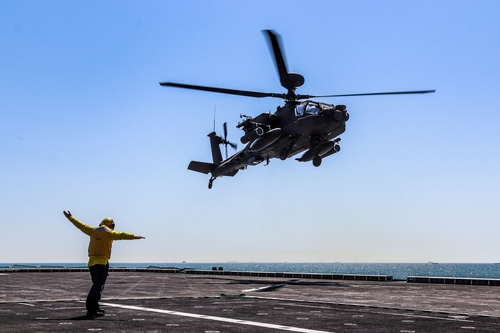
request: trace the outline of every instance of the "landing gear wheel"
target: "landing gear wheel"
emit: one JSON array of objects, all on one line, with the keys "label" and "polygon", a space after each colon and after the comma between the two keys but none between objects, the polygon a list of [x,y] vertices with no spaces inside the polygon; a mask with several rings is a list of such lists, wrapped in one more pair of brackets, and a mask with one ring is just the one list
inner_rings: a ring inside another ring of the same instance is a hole
[{"label": "landing gear wheel", "polygon": [[286,160],[286,159],[288,156],[288,150],[287,148],[283,148],[280,150],[279,157],[282,160]]},{"label": "landing gear wheel", "polygon": [[312,162],[315,167],[319,167],[320,166],[322,162],[322,158],[320,156],[316,156],[314,157]]},{"label": "landing gear wheel", "polygon": [[211,177],[208,184],[208,188],[211,189],[213,184],[213,180],[214,180],[216,179],[212,177],[212,179]]}]

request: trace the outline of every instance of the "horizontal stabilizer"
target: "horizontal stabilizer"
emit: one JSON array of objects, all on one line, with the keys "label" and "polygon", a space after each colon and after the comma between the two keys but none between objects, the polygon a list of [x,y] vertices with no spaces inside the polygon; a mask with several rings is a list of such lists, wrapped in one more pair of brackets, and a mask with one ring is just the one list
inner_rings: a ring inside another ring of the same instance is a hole
[{"label": "horizontal stabilizer", "polygon": [[191,161],[188,167],[188,169],[194,171],[206,174],[212,172],[215,167],[215,164],[211,163],[194,161]]}]

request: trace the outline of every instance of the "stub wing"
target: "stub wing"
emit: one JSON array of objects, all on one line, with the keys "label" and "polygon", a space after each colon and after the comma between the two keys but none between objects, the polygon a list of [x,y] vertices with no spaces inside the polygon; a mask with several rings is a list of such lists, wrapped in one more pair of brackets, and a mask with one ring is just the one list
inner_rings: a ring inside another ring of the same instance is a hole
[{"label": "stub wing", "polygon": [[206,174],[208,174],[212,172],[216,166],[216,165],[212,163],[193,161],[192,160],[188,166],[188,169],[194,171]]}]

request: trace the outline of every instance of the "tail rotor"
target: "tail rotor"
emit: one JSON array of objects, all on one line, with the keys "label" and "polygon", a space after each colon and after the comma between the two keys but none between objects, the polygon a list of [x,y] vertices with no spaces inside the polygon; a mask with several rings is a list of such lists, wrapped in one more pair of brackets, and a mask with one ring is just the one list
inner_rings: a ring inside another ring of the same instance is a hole
[{"label": "tail rotor", "polygon": [[223,130],[224,136],[222,140],[221,139],[221,144],[224,144],[225,146],[226,160],[228,157],[228,151],[227,147],[228,145],[232,147],[232,148],[236,150],[238,145],[227,140],[227,123],[226,121],[223,125]]}]

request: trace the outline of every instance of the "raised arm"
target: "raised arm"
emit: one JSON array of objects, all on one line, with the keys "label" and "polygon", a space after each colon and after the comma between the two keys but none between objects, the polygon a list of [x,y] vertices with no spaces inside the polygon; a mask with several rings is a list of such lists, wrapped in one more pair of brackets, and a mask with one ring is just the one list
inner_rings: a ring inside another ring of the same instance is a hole
[{"label": "raised arm", "polygon": [[73,217],[70,211],[63,211],[64,216],[71,222],[79,229],[85,234],[90,236],[94,228],[95,227],[90,226],[85,224]]}]

